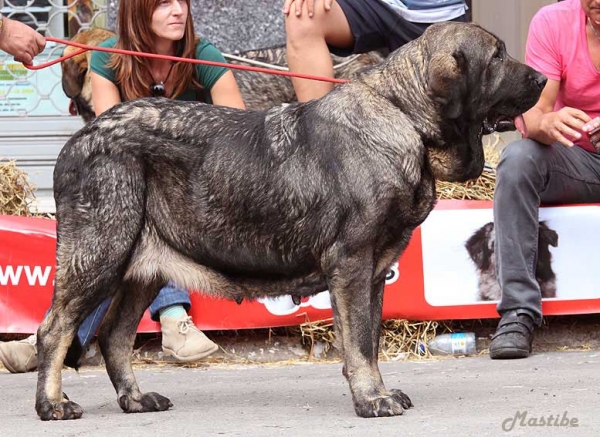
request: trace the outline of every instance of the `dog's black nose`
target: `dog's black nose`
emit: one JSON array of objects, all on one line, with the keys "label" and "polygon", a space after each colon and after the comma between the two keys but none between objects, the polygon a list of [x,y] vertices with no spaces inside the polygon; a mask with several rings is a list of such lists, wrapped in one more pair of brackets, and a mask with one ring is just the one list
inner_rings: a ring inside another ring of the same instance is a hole
[{"label": "dog's black nose", "polygon": [[538,88],[538,89],[543,90],[547,82],[547,77],[542,74],[535,72],[533,75],[532,80]]}]

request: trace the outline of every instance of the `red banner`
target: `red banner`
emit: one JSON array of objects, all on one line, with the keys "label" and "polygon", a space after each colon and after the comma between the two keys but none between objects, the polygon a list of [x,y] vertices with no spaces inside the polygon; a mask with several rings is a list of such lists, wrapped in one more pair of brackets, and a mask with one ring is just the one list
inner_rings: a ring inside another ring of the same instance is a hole
[{"label": "red banner", "polygon": [[[497,318],[496,301],[482,301],[480,286],[480,272],[470,257],[465,245],[467,240],[492,220],[491,202],[467,201],[439,201],[435,209],[421,227],[416,230],[404,254],[388,276],[384,296],[383,319],[401,319],[424,320]],[[51,303],[55,271],[55,252],[56,244],[55,221],[46,219],[0,216],[0,333],[34,333]],[[547,315],[591,313],[600,312],[600,285],[595,272],[596,251],[600,244],[596,239],[597,232],[588,232],[600,221],[600,205],[576,205],[542,208],[540,216],[556,235],[558,242],[550,247],[555,279],[556,296],[543,300],[543,312]],[[259,328],[296,325],[309,321],[328,319],[332,317],[328,292],[323,292],[294,304],[290,296],[273,299],[262,299],[252,302],[245,301],[240,305],[234,302],[206,297],[198,293],[191,293],[192,307],[190,314],[199,328],[205,330]],[[160,332],[160,325],[150,320],[147,311],[139,327],[139,332]]]}]

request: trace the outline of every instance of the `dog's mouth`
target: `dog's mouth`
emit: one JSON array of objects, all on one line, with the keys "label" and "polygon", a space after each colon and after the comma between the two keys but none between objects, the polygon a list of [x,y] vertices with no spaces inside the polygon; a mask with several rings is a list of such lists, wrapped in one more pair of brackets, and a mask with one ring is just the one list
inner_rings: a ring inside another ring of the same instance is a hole
[{"label": "dog's mouth", "polygon": [[491,116],[484,119],[482,127],[482,134],[487,135],[496,132],[505,132],[518,130],[522,135],[526,136],[526,129],[524,120],[522,115],[518,115],[513,118],[501,115],[499,116]]},{"label": "dog's mouth", "polygon": [[78,114],[78,109],[76,103],[72,98],[69,103],[69,111],[70,115],[75,116],[79,115]]}]

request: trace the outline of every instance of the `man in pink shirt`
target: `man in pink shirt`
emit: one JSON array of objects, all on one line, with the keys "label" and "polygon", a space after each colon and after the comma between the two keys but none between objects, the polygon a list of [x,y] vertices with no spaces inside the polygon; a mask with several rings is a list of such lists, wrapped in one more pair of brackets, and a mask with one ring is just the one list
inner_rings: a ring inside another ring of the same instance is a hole
[{"label": "man in pink shirt", "polygon": [[538,215],[540,204],[558,204],[600,202],[600,147],[600,133],[593,133],[600,125],[600,0],[566,0],[544,7],[534,16],[529,29],[526,51],[526,62],[549,79],[537,104],[524,115],[524,124],[517,126],[525,138],[508,145],[504,151],[497,169],[497,181],[494,199],[495,247],[498,278],[503,293],[497,311],[502,317],[490,346],[491,359],[525,358],[530,354],[534,327],[542,322],[540,289],[535,272],[539,226]]}]

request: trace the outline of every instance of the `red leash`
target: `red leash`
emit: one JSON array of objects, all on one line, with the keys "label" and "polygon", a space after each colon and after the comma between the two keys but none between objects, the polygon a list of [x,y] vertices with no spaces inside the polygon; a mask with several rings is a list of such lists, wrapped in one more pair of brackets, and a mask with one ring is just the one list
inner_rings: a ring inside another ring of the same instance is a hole
[{"label": "red leash", "polygon": [[346,83],[350,80],[330,78],[270,69],[217,62],[171,56],[140,52],[111,48],[107,48],[87,45],[51,37],[46,37],[46,41],[54,42],[81,48],[79,50],[49,62],[38,65],[23,65],[30,70],[39,70],[56,64],[90,50],[100,51],[125,55],[138,56],[158,59],[184,62],[242,70],[306,79],[336,83]]}]

